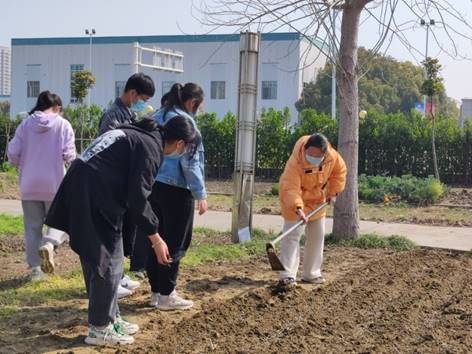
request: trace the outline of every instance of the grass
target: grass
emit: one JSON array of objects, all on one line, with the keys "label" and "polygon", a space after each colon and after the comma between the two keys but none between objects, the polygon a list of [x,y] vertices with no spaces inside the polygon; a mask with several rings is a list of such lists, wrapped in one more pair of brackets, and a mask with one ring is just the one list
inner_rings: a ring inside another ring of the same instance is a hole
[{"label": "grass", "polygon": [[0,317],[8,317],[13,315],[24,307],[28,307],[41,305],[57,301],[64,301],[77,298],[83,298],[85,294],[84,284],[81,271],[75,270],[66,275],[58,276],[48,276],[45,280],[36,282],[28,282],[16,287],[11,287],[0,292]]},{"label": "grass", "polygon": [[[466,209],[441,207],[437,206],[419,207],[409,206],[403,203],[393,204],[387,204],[360,203],[360,215],[363,220],[386,222],[392,222],[426,224],[433,224],[459,226],[472,226],[472,213]],[[280,204],[277,196],[259,195],[255,195],[253,206],[255,213],[270,214],[280,214]],[[210,195],[208,201],[210,208],[216,210],[229,211],[232,206],[232,197],[223,195]],[[332,208],[328,208],[327,212],[328,216],[332,216]]]},{"label": "grass", "polygon": [[326,244],[333,244],[342,246],[347,247],[353,247],[365,249],[381,248],[382,249],[390,249],[398,252],[412,250],[417,248],[417,245],[412,241],[403,236],[395,235],[389,236],[387,237],[376,234],[365,234],[361,236],[354,240],[335,241],[331,234],[326,236]]},{"label": "grass", "polygon": [[21,216],[13,216],[6,214],[0,214],[0,238],[1,236],[10,235],[23,235],[24,231],[23,217]]}]

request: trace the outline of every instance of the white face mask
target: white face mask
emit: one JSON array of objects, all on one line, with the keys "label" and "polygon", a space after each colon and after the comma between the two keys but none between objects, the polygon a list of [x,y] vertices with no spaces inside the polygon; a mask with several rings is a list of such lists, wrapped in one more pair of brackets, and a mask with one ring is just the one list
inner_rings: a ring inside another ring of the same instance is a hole
[{"label": "white face mask", "polygon": [[308,154],[305,154],[305,157],[307,161],[311,164],[315,166],[320,166],[320,165],[324,159],[324,155],[323,157],[314,157]]}]

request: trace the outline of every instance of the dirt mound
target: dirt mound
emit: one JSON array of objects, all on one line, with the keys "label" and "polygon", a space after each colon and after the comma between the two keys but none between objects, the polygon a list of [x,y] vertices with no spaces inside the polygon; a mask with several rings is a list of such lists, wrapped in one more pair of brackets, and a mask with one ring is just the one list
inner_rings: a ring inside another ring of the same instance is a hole
[{"label": "dirt mound", "polygon": [[129,352],[137,353],[153,351],[158,352],[196,353],[213,351],[238,353],[259,352],[265,353],[358,352],[410,352],[413,348],[420,352],[472,352],[472,346],[472,266],[472,258],[462,255],[454,255],[443,252],[415,251],[384,256],[368,263],[362,268],[356,268],[331,283],[309,290],[298,288],[284,292],[274,292],[269,288],[256,289],[244,295],[227,301],[209,302],[194,316],[160,332],[151,347],[135,347]]}]

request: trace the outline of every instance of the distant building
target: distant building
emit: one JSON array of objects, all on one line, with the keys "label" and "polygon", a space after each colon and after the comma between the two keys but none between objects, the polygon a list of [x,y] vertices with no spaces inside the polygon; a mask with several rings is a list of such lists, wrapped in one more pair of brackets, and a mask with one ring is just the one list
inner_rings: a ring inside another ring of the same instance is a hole
[{"label": "distant building", "polygon": [[0,46],[0,96],[9,96],[11,91],[11,51],[9,47]]},{"label": "distant building", "polygon": [[462,102],[460,110],[460,126],[464,128],[465,122],[466,120],[470,120],[472,123],[472,98],[465,98],[461,100],[463,101]]},{"label": "distant building", "polygon": [[[205,94],[204,111],[215,112],[220,119],[228,112],[237,113],[238,97],[238,83],[240,34],[206,35],[135,36],[119,37],[93,37],[92,48],[92,70],[97,79],[96,84],[91,92],[91,102],[105,107],[121,93],[127,79],[133,72],[134,51],[133,43],[138,42],[143,46],[174,50],[184,54],[184,73],[180,74],[158,71],[147,68],[139,69],[152,77],[156,86],[156,94],[150,102],[155,108],[159,108],[161,96],[168,91],[174,82],[194,82],[203,87]],[[74,72],[89,68],[89,37],[80,38],[56,38],[12,39],[12,78],[11,111],[13,115],[31,109],[40,91],[48,89],[60,95],[65,103],[74,103],[70,88],[71,78]],[[298,115],[294,104],[300,98],[304,83],[315,80],[317,73],[325,64],[326,59],[318,49],[297,33],[264,33],[262,36],[258,85],[258,109],[269,108],[282,109],[289,106],[294,121]]]}]

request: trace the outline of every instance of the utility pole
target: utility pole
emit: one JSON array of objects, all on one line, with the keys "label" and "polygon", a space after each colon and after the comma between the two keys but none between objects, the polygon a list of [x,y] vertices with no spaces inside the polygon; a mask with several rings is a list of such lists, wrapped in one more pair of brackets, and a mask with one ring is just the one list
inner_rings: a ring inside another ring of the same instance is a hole
[{"label": "utility pole", "polygon": [[[87,29],[85,30],[85,34],[89,36],[89,70],[92,74],[92,38],[96,33],[95,29],[93,27],[91,30]],[[90,111],[91,103],[91,88],[88,95],[88,105]]]},{"label": "utility pole", "polygon": [[[426,27],[426,42],[425,55],[425,59],[429,58],[428,57],[429,36],[429,31],[430,27],[435,25],[435,20],[431,19],[428,21],[421,19],[420,23],[421,25]],[[425,94],[423,97],[423,105],[424,105],[423,109],[423,113],[426,118],[426,115],[427,97]],[[431,101],[431,105],[433,104]]]},{"label": "utility pole", "polygon": [[235,154],[234,179],[234,192],[232,219],[232,241],[235,243],[248,241],[251,239],[252,225],[252,202],[255,168],[256,132],[257,116],[256,118],[258,77],[258,67],[259,51],[261,38],[259,33],[243,32],[240,36],[240,58],[239,81],[238,114],[238,121]]}]

